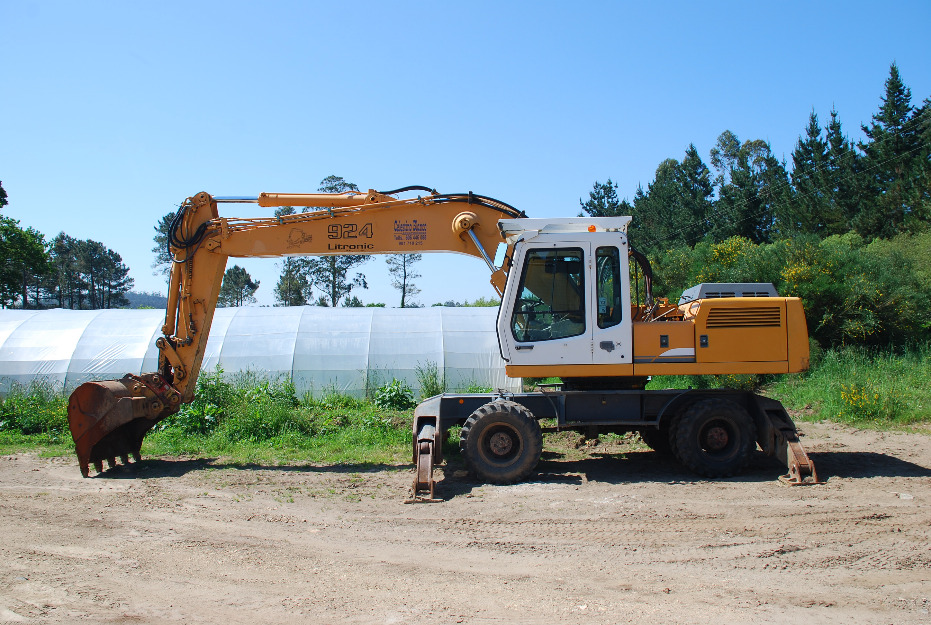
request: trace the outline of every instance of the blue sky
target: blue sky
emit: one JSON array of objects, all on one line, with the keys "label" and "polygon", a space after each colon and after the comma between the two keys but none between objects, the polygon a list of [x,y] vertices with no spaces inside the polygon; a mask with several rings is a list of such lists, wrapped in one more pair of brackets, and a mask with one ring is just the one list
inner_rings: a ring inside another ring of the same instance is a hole
[{"label": "blue sky", "polygon": [[[891,61],[896,61],[916,104],[931,94],[931,1],[898,1],[893,9],[866,2],[707,3],[547,2],[72,2],[0,0],[0,124],[0,178],[11,202],[4,212],[52,238],[59,232],[100,241],[123,255],[139,290],[164,291],[164,281],[150,272],[153,225],[186,197],[203,190],[219,195],[315,191],[322,177],[335,173],[365,188],[387,189],[419,183],[446,192],[473,191],[501,199],[536,217],[574,216],[596,180],[614,179],[625,197],[652,181],[656,166],[667,157],[679,158],[692,142],[705,160],[718,135],[729,128],[742,139],[766,139],[787,160],[813,109],[824,123],[834,106],[850,138],[861,139],[860,127],[878,108]],[[492,295],[483,262],[444,254],[420,263],[422,304]],[[371,287],[360,299],[397,305],[400,297],[389,285],[383,257],[375,257],[362,267]],[[279,268],[274,260],[239,261],[260,281],[259,304],[270,304]],[[222,208],[229,216],[261,216],[271,211],[248,205]]]}]

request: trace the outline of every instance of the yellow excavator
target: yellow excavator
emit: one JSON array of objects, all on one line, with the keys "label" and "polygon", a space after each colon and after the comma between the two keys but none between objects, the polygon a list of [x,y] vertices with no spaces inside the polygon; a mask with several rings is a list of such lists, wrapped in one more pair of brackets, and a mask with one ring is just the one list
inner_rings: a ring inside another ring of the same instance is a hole
[{"label": "yellow excavator", "polygon": [[[138,462],[143,438],[154,425],[192,400],[228,258],[439,252],[463,253],[483,259],[491,273],[491,283],[502,298],[496,327],[508,377],[559,377],[562,383],[526,393],[444,394],[425,400],[415,410],[413,422],[414,500],[435,500],[433,468],[442,461],[442,442],[453,425],[461,425],[460,448],[470,472],[490,483],[510,483],[529,476],[542,454],[541,418],[556,420],[549,428],[591,431],[638,431],[646,443],[704,477],[723,477],[742,471],[756,448],[785,462],[789,472],[780,479],[789,484],[817,483],[816,469],[799,442],[796,427],[779,402],[749,392],[734,390],[644,390],[653,375],[797,373],[808,368],[808,333],[800,300],[780,297],[768,284],[703,284],[688,290],[677,304],[652,297],[652,276],[647,259],[629,246],[627,232],[630,217],[533,219],[504,202],[472,193],[443,194],[419,185],[395,190],[323,194],[262,194],[257,197],[215,197],[202,192],[184,201],[171,224],[167,243],[172,262],[165,322],[157,342],[159,371],[82,384],[69,397],[68,416],[82,475],[132,457]],[[250,203],[265,207],[301,207],[303,212],[275,217],[240,219],[220,216],[218,204]],[[502,262],[497,267],[493,260],[500,245]]]}]

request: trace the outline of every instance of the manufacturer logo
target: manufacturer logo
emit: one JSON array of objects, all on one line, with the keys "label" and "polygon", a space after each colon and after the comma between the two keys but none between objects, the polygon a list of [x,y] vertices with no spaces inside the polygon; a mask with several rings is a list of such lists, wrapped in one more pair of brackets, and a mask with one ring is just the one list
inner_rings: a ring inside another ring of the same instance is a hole
[{"label": "manufacturer logo", "polygon": [[374,245],[365,243],[355,244],[341,244],[331,243],[327,245],[329,251],[357,251],[361,252],[374,250]]},{"label": "manufacturer logo", "polygon": [[293,228],[289,233],[287,239],[287,248],[296,247],[306,243],[310,243],[312,240],[312,234],[307,234],[302,230],[298,228]]}]

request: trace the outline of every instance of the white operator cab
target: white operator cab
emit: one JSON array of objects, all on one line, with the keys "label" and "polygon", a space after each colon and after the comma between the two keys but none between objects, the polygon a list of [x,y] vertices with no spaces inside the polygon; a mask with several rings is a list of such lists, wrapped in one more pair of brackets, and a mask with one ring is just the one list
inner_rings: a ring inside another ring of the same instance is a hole
[{"label": "white operator cab", "polygon": [[497,327],[502,355],[509,365],[588,365],[633,363],[633,355],[627,229],[631,217],[543,219],[538,218],[503,220],[498,225],[508,243],[514,245],[513,259],[497,322]]}]

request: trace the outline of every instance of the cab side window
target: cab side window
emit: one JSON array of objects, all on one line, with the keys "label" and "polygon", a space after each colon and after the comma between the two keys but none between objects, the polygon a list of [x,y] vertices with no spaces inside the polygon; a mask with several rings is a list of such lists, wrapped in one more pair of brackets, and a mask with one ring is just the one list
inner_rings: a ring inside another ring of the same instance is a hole
[{"label": "cab side window", "polygon": [[620,267],[620,257],[618,247],[599,247],[596,251],[596,286],[597,323],[599,328],[607,328],[612,327],[620,323],[622,319],[622,307]]},{"label": "cab side window", "polygon": [[534,249],[527,252],[516,303],[511,321],[512,333],[518,342],[555,340],[580,335],[585,332],[584,262],[582,250],[577,248],[560,249]]}]

